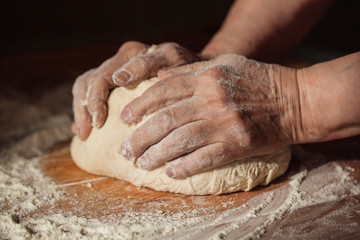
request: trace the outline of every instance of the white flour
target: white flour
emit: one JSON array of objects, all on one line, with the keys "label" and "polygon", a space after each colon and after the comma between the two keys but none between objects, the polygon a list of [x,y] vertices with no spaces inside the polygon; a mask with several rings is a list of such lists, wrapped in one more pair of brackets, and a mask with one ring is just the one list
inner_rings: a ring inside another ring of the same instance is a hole
[{"label": "white flour", "polygon": [[[274,190],[258,195],[240,207],[234,207],[234,200],[221,205],[228,209],[218,214],[216,210],[220,206],[204,207],[193,210],[187,208],[182,212],[176,213],[160,210],[170,203],[165,202],[153,203],[153,211],[135,211],[131,209],[110,215],[105,215],[99,219],[81,216],[57,207],[56,202],[71,198],[62,190],[65,185],[82,184],[92,190],[96,180],[57,185],[42,172],[39,161],[45,150],[57,142],[71,138],[70,126],[71,120],[66,115],[40,114],[43,110],[31,107],[29,115],[39,114],[34,124],[8,131],[4,128],[0,130],[8,138],[2,143],[7,149],[3,148],[0,157],[0,239],[164,239],[253,239],[261,236],[265,238],[287,239],[291,236],[298,239],[315,238],[324,238],[324,228],[337,229],[344,232],[344,236],[359,237],[360,212],[359,201],[360,185],[351,178],[352,168],[343,169],[338,163],[325,163],[314,169],[309,171],[304,167],[292,176],[288,183]],[[308,209],[314,209],[315,219],[306,214],[291,218],[292,214],[300,213]],[[43,215],[35,214],[40,207],[49,209]],[[319,156],[307,154],[306,158],[314,162]],[[193,201],[200,205],[204,198],[193,197]],[[330,209],[324,214],[320,209]],[[319,227],[311,229],[314,224]],[[23,133],[27,136],[21,138]]]}]

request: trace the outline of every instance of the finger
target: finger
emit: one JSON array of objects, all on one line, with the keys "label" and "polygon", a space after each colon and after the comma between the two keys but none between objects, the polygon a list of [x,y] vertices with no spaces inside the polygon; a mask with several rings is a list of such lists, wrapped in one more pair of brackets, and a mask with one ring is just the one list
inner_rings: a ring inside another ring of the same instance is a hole
[{"label": "finger", "polygon": [[207,121],[203,120],[189,123],[180,127],[176,129],[158,143],[152,146],[143,154],[137,159],[137,166],[143,169],[147,170],[151,170],[158,167],[175,158],[199,148],[209,143],[212,134],[208,125]]},{"label": "finger", "polygon": [[111,88],[118,86],[118,85],[113,82],[112,76],[115,70],[127,63],[133,58],[136,56],[143,54],[147,51],[148,47],[148,45],[138,42],[127,42],[123,44],[115,55],[106,61],[102,63],[96,71],[96,72],[94,77],[96,78],[105,80]]},{"label": "finger", "polygon": [[189,122],[195,121],[197,117],[195,109],[197,109],[197,105],[194,100],[190,99],[191,100],[182,101],[178,103],[171,106],[165,108],[157,113],[131,134],[123,143],[121,147],[121,151],[126,159],[131,159],[138,158],[144,151],[152,145],[157,143],[175,129]]},{"label": "finger", "polygon": [[123,121],[127,124],[132,124],[140,121],[143,117],[145,115],[149,114],[183,99],[189,98],[193,95],[195,87],[195,82],[191,81],[192,80],[185,75],[182,75],[160,81],[156,83],[148,89],[139,97],[135,99],[125,106],[121,113],[121,117]]},{"label": "finger", "polygon": [[[110,85],[119,86],[120,86],[113,78],[113,76],[114,72],[135,57],[143,54],[146,53],[149,48],[149,46],[139,42],[131,41],[123,44],[120,48],[115,56],[110,59],[110,61],[105,62],[100,66],[102,70],[106,70],[106,76],[104,76],[108,81]],[[121,80],[122,79],[120,75],[117,77]]]},{"label": "finger", "polygon": [[173,161],[166,165],[165,170],[166,173],[169,177],[177,179],[182,179],[196,174],[202,172],[218,167],[219,167],[236,159],[231,155],[231,150],[228,148],[226,143],[221,142],[217,142],[205,146],[198,149],[188,154]]},{"label": "finger", "polygon": [[88,105],[88,110],[92,118],[92,126],[98,128],[100,128],[104,123],[106,119],[107,115],[107,101],[109,94],[110,90],[109,92],[110,87],[108,83],[100,78],[88,82],[90,85],[87,90],[88,91],[87,95]]},{"label": "finger", "polygon": [[202,61],[200,62],[196,62],[191,64],[187,64],[183,66],[181,66],[174,68],[164,69],[159,71],[158,73],[158,77],[161,79],[163,79],[174,75],[192,72],[199,70],[206,70],[207,67],[214,65],[214,62],[212,61]]},{"label": "finger", "polygon": [[75,119],[76,122],[79,122],[77,132],[77,134],[81,140],[86,140],[90,134],[92,129],[91,121],[91,117],[87,110],[88,109],[84,106],[79,106],[77,109],[78,113],[79,111],[80,113]]},{"label": "finger", "polygon": [[177,66],[192,62],[197,60],[196,55],[175,43],[165,43],[160,45],[157,49],[151,47],[147,53],[133,58],[127,63],[119,69],[115,71],[113,75],[113,79],[116,85],[130,87],[138,85],[142,81],[150,77],[154,77],[160,69]]},{"label": "finger", "polygon": [[88,110],[92,118],[92,126],[99,128],[103,125],[106,119],[107,115],[107,101],[109,94],[109,90],[116,86],[112,80],[112,75],[115,70],[120,66],[129,61],[130,59],[139,54],[142,54],[148,47],[147,45],[137,42],[128,42],[123,44],[116,55],[112,57],[103,63],[91,74],[87,80],[88,84],[87,94],[88,106]]},{"label": "finger", "polygon": [[74,117],[76,125],[77,126],[76,133],[80,138],[81,140],[85,140],[89,135],[91,131],[91,118],[89,113],[87,109],[87,100],[86,96],[87,86],[86,78],[93,73],[94,70],[90,70],[76,79],[75,83],[72,90],[73,96],[73,105]]},{"label": "finger", "polygon": [[103,79],[112,87],[119,86],[114,83],[114,82],[112,78],[114,71],[128,62],[133,58],[136,56],[143,54],[146,52],[149,46],[139,42],[131,41],[123,44],[115,55],[101,64],[96,71],[95,76],[93,77]]}]

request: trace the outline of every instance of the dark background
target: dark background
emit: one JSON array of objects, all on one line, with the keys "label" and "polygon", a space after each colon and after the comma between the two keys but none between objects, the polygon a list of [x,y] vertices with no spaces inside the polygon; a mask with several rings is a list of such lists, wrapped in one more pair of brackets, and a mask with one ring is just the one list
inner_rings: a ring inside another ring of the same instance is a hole
[{"label": "dark background", "polygon": [[[40,52],[96,45],[115,45],[120,46],[122,42],[133,39],[150,42],[176,41],[198,52],[220,25],[233,1],[228,0],[214,1],[197,1],[141,0],[123,1],[119,0],[97,1],[92,0],[82,1],[57,0],[47,1],[34,0],[30,1],[22,0],[15,0],[11,1],[1,1],[1,55]],[[357,0],[338,1],[334,4],[321,21],[302,43],[316,47],[327,48],[345,52],[352,52],[359,50],[360,34],[359,16],[360,8]]]},{"label": "dark background", "polygon": [[[122,1],[118,0],[98,1],[91,0],[85,1],[54,0],[50,1],[31,0],[15,0],[13,1],[1,1],[1,63],[0,68],[2,90],[7,93],[7,89],[14,89],[36,96],[39,92],[47,90],[63,82],[73,82],[76,76],[90,68],[98,66],[104,60],[114,54],[120,45],[127,40],[138,40],[149,44],[167,41],[175,41],[194,51],[199,51],[220,26],[227,12],[233,1],[226,0],[216,1],[206,1],[134,0]],[[337,0],[324,17],[290,55],[312,63],[329,59],[359,50],[360,37],[359,4],[357,0],[338,1]]]},{"label": "dark background", "polygon": [[113,45],[120,46],[124,41],[135,40],[151,42],[176,41],[184,45],[189,45],[195,50],[199,50],[220,25],[232,2],[228,0],[222,1],[159,1],[139,0],[117,1],[113,0],[105,1],[22,1],[13,1],[1,2],[1,13],[2,25],[1,42],[1,54],[7,54],[29,52],[41,52],[58,49],[74,48],[95,45]]}]

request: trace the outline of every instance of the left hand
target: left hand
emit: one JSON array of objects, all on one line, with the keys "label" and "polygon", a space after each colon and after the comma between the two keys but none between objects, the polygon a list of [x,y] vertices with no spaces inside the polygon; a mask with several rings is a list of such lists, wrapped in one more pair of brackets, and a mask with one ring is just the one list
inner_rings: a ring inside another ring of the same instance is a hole
[{"label": "left hand", "polygon": [[129,41],[123,44],[115,55],[104,62],[97,68],[89,70],[77,78],[73,86],[72,92],[74,97],[73,101],[74,117],[75,122],[72,128],[73,132],[76,133],[81,140],[86,140],[90,134],[93,127],[100,128],[104,124],[107,117],[107,102],[110,90],[118,86],[127,87],[134,87],[142,81],[155,76],[160,69],[179,66],[203,59],[201,55],[196,54],[177,44],[172,42],[162,43],[157,46],[149,46],[140,42]]},{"label": "left hand", "polygon": [[125,123],[132,124],[140,121],[145,115],[159,111],[130,135],[122,144],[121,150],[123,155],[128,159],[137,159],[137,166],[148,171],[167,163],[165,171],[168,176],[174,178],[184,178],[228,163],[243,158],[272,152],[292,142],[294,135],[294,129],[298,129],[301,119],[298,119],[298,111],[301,111],[297,89],[296,70],[276,65],[262,63],[247,59],[239,55],[230,54],[220,56],[214,59],[187,65],[166,71],[159,71],[160,81],[153,85],[139,97],[128,104],[123,110],[121,116]]}]

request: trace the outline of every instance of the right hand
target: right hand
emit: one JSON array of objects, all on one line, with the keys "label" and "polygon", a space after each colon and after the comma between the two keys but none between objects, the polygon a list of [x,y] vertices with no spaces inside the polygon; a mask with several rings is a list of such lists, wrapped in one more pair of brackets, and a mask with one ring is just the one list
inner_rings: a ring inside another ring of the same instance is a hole
[{"label": "right hand", "polygon": [[75,122],[72,127],[72,131],[78,135],[81,140],[85,140],[90,134],[93,127],[101,128],[107,117],[107,101],[111,89],[119,86],[130,87],[134,87],[142,81],[155,76],[159,70],[175,67],[201,60],[200,56],[197,55],[175,43],[163,43],[157,46],[151,46],[138,42],[127,42],[122,45],[117,53],[112,57],[104,62],[97,68],[89,70],[77,78],[72,88],[73,98],[73,109]]},{"label": "right hand", "polygon": [[147,170],[152,170],[165,164],[165,171],[168,176],[174,178],[185,178],[201,172],[209,170],[239,159],[271,153],[280,149],[293,142],[294,130],[300,129],[302,120],[297,78],[297,70],[272,64],[267,64],[248,59],[241,55],[225,54],[208,61],[199,62],[159,72],[159,81],[149,88],[140,96],[126,105],[121,114],[122,120],[129,125],[138,122],[147,115],[158,112],[139,127],[122,143],[121,152],[126,159],[135,160],[138,167]]}]

